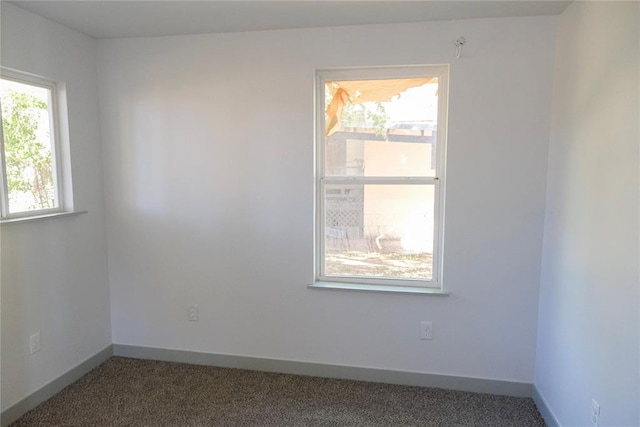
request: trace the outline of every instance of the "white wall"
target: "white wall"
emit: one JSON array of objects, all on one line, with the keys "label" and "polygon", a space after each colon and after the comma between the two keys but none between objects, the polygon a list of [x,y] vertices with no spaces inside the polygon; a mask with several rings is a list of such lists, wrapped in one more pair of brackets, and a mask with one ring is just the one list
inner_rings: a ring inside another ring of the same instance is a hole
[{"label": "white wall", "polygon": [[[113,339],[115,343],[530,382],[533,378],[540,260],[556,18],[555,17],[477,20],[138,39],[99,40],[98,61],[108,234]],[[431,63],[451,63],[445,285],[449,298],[314,290],[305,287],[312,282],[313,190],[313,70],[320,68]],[[419,321],[434,321],[434,341],[419,340]],[[468,40],[460,60],[454,60],[453,41],[463,34]],[[200,322],[186,322],[188,303],[200,304]]]},{"label": "white wall", "polygon": [[595,398],[601,406],[601,426],[640,426],[639,306],[638,253],[639,139],[638,125],[639,73],[639,4],[631,2],[575,2],[559,17],[549,160],[549,170],[539,315],[539,326],[535,384],[560,423],[566,426],[590,426],[591,399]]},{"label": "white wall", "polygon": [[[90,212],[79,216],[18,224],[1,225],[1,339],[2,411],[98,352],[111,343],[109,296],[107,272],[101,163],[94,40],[3,2],[1,9],[1,65],[66,82],[69,113],[69,128],[75,207]],[[29,335],[40,331],[42,351],[29,356]]]}]

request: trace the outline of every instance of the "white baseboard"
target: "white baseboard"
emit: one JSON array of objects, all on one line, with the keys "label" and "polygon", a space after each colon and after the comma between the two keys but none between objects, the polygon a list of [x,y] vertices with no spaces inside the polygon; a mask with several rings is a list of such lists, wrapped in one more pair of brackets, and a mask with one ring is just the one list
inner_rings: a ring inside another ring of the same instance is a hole
[{"label": "white baseboard", "polygon": [[15,421],[27,412],[43,402],[49,399],[66,387],[75,382],[90,371],[110,358],[113,354],[113,345],[109,345],[98,353],[71,369],[10,407],[0,413],[0,426],[5,427]]},{"label": "white baseboard", "polygon": [[528,383],[466,377],[358,367],[317,363],[211,353],[147,347],[118,344],[113,344],[113,354],[116,356],[214,366],[320,377],[345,379],[437,388],[520,397],[532,397],[532,384]]},{"label": "white baseboard", "polygon": [[533,387],[533,393],[532,397],[538,409],[545,421],[548,427],[559,427],[561,426],[547,402],[534,384]]},{"label": "white baseboard", "polygon": [[541,413],[550,427],[560,427],[542,397],[531,383],[454,376],[338,365],[211,353],[116,344],[112,344],[90,358],[83,362],[7,409],[0,414],[0,427],[6,427],[30,410],[53,396],[67,386],[78,380],[88,372],[113,356],[194,364],[311,376],[426,387],[520,397],[533,397]]}]

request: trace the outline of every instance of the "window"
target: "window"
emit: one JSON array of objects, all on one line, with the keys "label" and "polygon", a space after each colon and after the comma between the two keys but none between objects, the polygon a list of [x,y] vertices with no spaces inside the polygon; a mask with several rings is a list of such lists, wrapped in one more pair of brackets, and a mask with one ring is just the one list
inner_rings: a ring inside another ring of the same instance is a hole
[{"label": "window", "polygon": [[59,143],[57,100],[56,83],[30,75],[9,70],[3,68],[0,78],[0,100],[2,124],[2,137],[0,141],[0,155],[2,172],[0,176],[1,208],[1,219],[9,219],[44,215],[63,211],[69,207],[70,197],[63,197],[63,177]]},{"label": "window", "polygon": [[364,288],[388,287],[441,288],[442,276],[443,204],[448,76],[448,66],[422,66],[414,67],[319,71],[317,75],[316,184],[316,283],[368,285]]}]

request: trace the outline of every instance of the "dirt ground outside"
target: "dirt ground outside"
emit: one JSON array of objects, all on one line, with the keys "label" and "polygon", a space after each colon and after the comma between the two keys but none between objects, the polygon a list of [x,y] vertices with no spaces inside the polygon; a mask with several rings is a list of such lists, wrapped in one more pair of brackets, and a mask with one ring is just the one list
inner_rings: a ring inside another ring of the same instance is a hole
[{"label": "dirt ground outside", "polygon": [[366,251],[332,251],[328,250],[325,259],[325,272],[327,276],[363,276],[387,278],[418,278],[426,280],[432,280],[432,274],[433,258],[431,253],[370,252]]}]

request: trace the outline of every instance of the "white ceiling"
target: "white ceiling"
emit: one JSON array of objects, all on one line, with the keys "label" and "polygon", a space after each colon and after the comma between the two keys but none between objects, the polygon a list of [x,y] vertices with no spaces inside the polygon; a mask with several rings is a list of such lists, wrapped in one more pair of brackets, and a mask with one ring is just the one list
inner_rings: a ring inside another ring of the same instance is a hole
[{"label": "white ceiling", "polygon": [[10,3],[96,38],[138,37],[268,30],[313,27],[389,23],[478,18],[559,15],[571,1],[527,0],[513,1],[360,1],[356,0],[344,1],[184,1],[55,1],[35,1],[15,0]]}]

